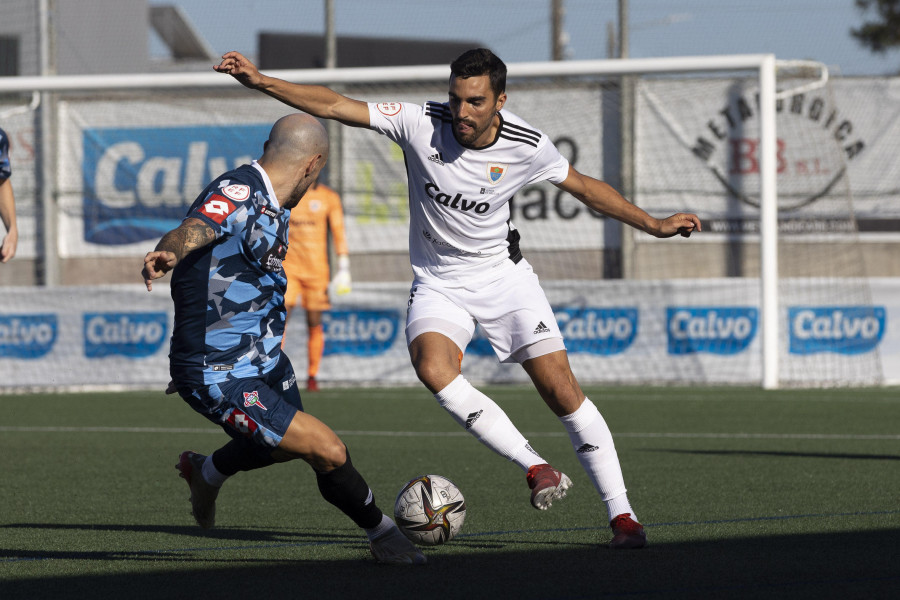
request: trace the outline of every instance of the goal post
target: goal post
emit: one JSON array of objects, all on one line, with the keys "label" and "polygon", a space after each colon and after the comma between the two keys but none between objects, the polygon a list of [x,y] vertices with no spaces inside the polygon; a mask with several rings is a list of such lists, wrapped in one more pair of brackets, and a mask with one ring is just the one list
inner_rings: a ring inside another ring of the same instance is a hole
[{"label": "goal post", "polygon": [[759,66],[760,106],[760,235],[761,293],[762,305],[760,315],[763,364],[762,375],[762,385],[764,389],[776,389],[779,384],[779,374],[778,287],[778,217],[776,163],[775,156],[777,135],[775,109],[776,79],[774,54],[761,56]]},{"label": "goal post", "polygon": [[[585,382],[755,384],[769,390],[785,385],[817,386],[833,365],[788,353],[786,292],[800,304],[822,303],[832,276],[792,264],[787,279],[780,272],[780,181],[779,106],[827,84],[827,70],[821,67],[815,76],[770,54],[741,55],[520,63],[509,63],[507,108],[547,134],[578,170],[616,184],[621,161],[615,115],[621,112],[618,84],[625,77],[640,78],[637,186],[631,200],[659,218],[677,211],[697,212],[706,231],[689,239],[657,241],[592,214],[550,185],[529,186],[514,198],[513,222],[522,233],[522,250],[539,275],[560,319],[576,372]],[[53,170],[34,170],[54,192],[31,196],[33,215],[61,214],[55,230],[42,232],[45,248],[57,248],[66,273],[78,262],[130,263],[146,249],[148,237],[129,239],[143,214],[157,226],[178,221],[201,180],[219,175],[213,170],[252,156],[266,125],[292,110],[272,99],[243,89],[232,77],[211,73],[0,78],[0,112],[14,109],[21,129],[46,106],[55,106],[54,128],[41,143],[36,153],[69,161]],[[381,136],[363,130],[339,127],[332,173],[344,200],[354,273],[354,294],[335,303],[323,376],[345,383],[414,383],[402,339],[402,323],[384,322],[401,319],[408,286],[406,180],[402,153]],[[266,71],[269,75],[295,82],[333,86],[358,99],[420,102],[445,99],[448,65],[397,67]],[[521,372],[503,371],[477,334],[464,360],[473,381],[522,381]],[[303,360],[301,319],[292,319],[289,328],[290,355],[297,364]],[[853,222],[851,200],[822,208],[824,218]],[[836,385],[878,383],[879,376],[838,370]],[[620,269],[627,236],[634,236],[634,277]],[[37,93],[57,99],[56,103],[9,107],[8,99],[19,93],[22,105]],[[389,343],[373,339],[364,349],[354,343],[383,329],[401,333]],[[706,230],[709,206],[727,205],[714,220],[737,229]],[[172,145],[167,136],[184,139],[182,156],[150,156]],[[731,153],[732,170],[715,163],[719,147]],[[803,71],[788,85],[779,78],[782,67]],[[822,194],[836,195],[833,171]],[[28,209],[28,185],[16,189]],[[791,246],[791,253],[802,253],[809,240]],[[860,275],[850,265],[836,277]],[[680,147],[681,161],[671,159],[675,148]],[[688,158],[699,175],[683,167]],[[728,123],[739,133],[729,139]],[[735,115],[720,108],[735,105]]]}]

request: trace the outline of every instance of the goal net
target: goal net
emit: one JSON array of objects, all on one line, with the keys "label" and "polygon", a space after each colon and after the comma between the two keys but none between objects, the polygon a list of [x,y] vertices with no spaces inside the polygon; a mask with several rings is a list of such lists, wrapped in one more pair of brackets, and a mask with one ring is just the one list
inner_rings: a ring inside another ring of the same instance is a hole
[{"label": "goal net", "polygon": [[[628,231],[629,242],[623,245],[629,263],[627,277],[636,279],[711,278],[728,287],[723,295],[703,294],[708,308],[688,308],[675,319],[670,307],[667,328],[687,337],[684,348],[722,342],[720,351],[728,353],[742,330],[749,337],[760,317],[759,283],[767,267],[760,262],[760,173],[761,159],[758,78],[733,75],[722,77],[659,77],[639,80],[636,86],[634,201],[657,215],[687,208],[703,216],[705,232],[692,244],[673,244]],[[812,386],[880,383],[883,375],[877,347],[885,331],[885,308],[873,305],[867,265],[878,260],[879,246],[866,248],[860,241],[847,164],[865,149],[861,135],[854,131],[848,97],[839,101],[823,64],[787,61],[778,63],[776,113],[777,233],[777,264],[767,266],[777,272],[777,353],[778,385]],[[708,368],[698,354],[694,365],[701,377]],[[696,327],[700,340],[689,334]]]},{"label": "goal net", "polygon": [[[512,222],[520,233],[522,252],[539,276],[560,323],[575,372],[582,383],[762,384],[769,364],[778,367],[774,386],[872,385],[884,379],[878,346],[885,332],[885,309],[871,297],[871,274],[880,274],[879,249],[860,242],[847,164],[865,147],[854,127],[852,96],[838,94],[822,65],[781,64],[777,74],[776,141],[766,156],[759,56],[511,64],[506,108],[547,134],[577,170],[609,182],[656,218],[691,211],[703,220],[703,231],[688,238],[657,239],[597,214],[548,183],[526,186],[512,201]],[[11,117],[2,125],[35,150],[29,157],[20,143],[13,151],[17,172],[31,172],[15,190],[24,221],[19,261],[34,261],[36,273],[46,261],[39,238],[48,235],[60,266],[56,288],[21,285],[9,289],[10,306],[0,316],[0,365],[14,376],[9,386],[165,385],[172,307],[163,285],[149,296],[137,281],[141,257],[173,226],[209,179],[258,155],[272,122],[292,109],[216,74],[193,74],[190,79],[159,75],[126,84],[115,77],[74,79],[53,88],[50,130],[35,130],[41,103],[0,101]],[[408,260],[408,194],[404,155],[397,146],[373,131],[331,126],[332,152],[325,178],[342,196],[354,282],[352,294],[333,298],[335,308],[325,315],[326,352],[319,375],[325,385],[415,384],[402,332],[411,276]],[[358,100],[421,102],[447,99],[447,67],[271,72],[293,80],[327,84]],[[500,364],[478,330],[462,365],[471,380],[488,382],[527,381],[521,368]],[[306,367],[305,320],[290,319],[285,347],[299,373]],[[761,227],[767,164],[777,187],[776,227]],[[765,244],[777,238],[776,264],[762,264]],[[57,212],[54,228],[40,232],[46,205]],[[777,304],[767,309],[763,293],[773,285]],[[492,181],[486,176],[478,199],[490,199]],[[39,192],[41,178],[51,187],[50,201]],[[764,331],[776,331],[774,342],[764,343]]]},{"label": "goal net", "polygon": [[[764,352],[777,352],[775,386],[863,385],[880,383],[883,371],[876,347],[885,329],[884,309],[872,305],[865,250],[859,241],[847,166],[862,145],[835,96],[823,64],[784,62],[778,64],[776,118],[777,227],[778,263],[770,266],[776,288],[775,342],[768,351],[762,344],[761,185],[760,77],[757,70],[659,72],[624,76],[600,71],[563,77],[550,71],[531,77],[511,76],[507,108],[547,133],[576,169],[610,182],[652,215],[660,217],[683,211],[698,213],[705,231],[686,239],[659,240],[596,214],[548,183],[525,187],[514,200],[512,215],[526,259],[533,265],[557,310],[576,372],[587,381],[758,383],[764,378]],[[406,264],[406,185],[404,157],[397,147],[369,131],[344,130],[340,184],[351,219],[351,237],[364,253],[365,273],[402,272]],[[446,97],[445,81],[432,86],[353,86],[352,95],[374,101],[401,99],[417,103]],[[494,364],[491,349],[477,336],[467,355],[467,368],[488,379],[515,379],[517,371]]]}]

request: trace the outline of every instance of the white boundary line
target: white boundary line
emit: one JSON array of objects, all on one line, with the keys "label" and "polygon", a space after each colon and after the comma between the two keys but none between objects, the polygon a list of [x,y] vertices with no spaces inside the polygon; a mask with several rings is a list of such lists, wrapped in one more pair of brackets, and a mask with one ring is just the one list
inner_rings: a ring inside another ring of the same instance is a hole
[{"label": "white boundary line", "polygon": [[[900,440],[900,434],[865,434],[745,433],[740,432],[730,433],[644,432],[613,433],[613,438],[649,438],[692,439],[795,439],[818,440],[879,440],[896,441]],[[154,427],[79,427],[57,426],[0,426],[0,432],[21,433],[156,433],[179,434],[221,434],[222,430],[218,428],[176,428]],[[463,431],[447,432],[384,431],[362,430],[337,430],[336,433],[341,436],[389,437],[469,437],[469,433]],[[525,436],[530,438],[553,437],[567,437],[565,432],[524,432]]]}]

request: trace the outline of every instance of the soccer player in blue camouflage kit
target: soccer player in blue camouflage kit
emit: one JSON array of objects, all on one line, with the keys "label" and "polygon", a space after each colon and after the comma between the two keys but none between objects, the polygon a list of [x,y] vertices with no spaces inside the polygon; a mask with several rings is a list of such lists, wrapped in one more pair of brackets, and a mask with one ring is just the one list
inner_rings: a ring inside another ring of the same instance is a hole
[{"label": "soccer player in blue camouflage kit", "polygon": [[300,457],[314,469],[320,493],[366,531],[374,557],[381,562],[399,564],[425,564],[425,557],[376,506],[371,489],[353,466],[346,446],[329,427],[303,410],[294,371],[281,346],[286,316],[284,297],[287,281],[281,265],[286,253],[290,210],[298,204],[328,159],[328,140],[324,128],[311,116],[295,114],[280,119],[273,127],[260,159],[219,176],[198,196],[181,225],[163,236],[155,250],[146,254],[142,274],[149,291],[153,281],[172,271],[171,293],[176,310],[170,353],[170,391],[176,391],[193,409],[224,428],[232,440],[209,456],[189,451],[182,453],[176,466],[190,487],[192,513],[200,527],[214,527],[216,498],[224,481],[235,474]]}]

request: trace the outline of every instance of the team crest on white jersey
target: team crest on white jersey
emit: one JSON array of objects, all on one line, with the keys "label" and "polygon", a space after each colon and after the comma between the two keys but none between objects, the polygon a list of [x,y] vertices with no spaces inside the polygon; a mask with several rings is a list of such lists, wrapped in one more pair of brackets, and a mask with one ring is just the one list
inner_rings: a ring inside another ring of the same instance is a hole
[{"label": "team crest on white jersey", "polygon": [[401,104],[398,102],[383,102],[376,105],[377,109],[386,116],[394,116],[398,114],[401,110]]},{"label": "team crest on white jersey", "polygon": [[500,182],[506,173],[508,165],[500,163],[488,163],[487,168],[487,173],[488,181],[492,184],[496,184]]}]

